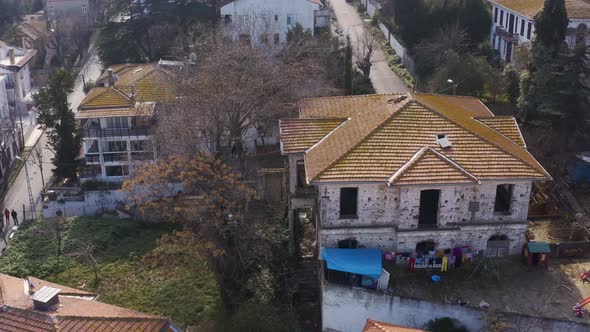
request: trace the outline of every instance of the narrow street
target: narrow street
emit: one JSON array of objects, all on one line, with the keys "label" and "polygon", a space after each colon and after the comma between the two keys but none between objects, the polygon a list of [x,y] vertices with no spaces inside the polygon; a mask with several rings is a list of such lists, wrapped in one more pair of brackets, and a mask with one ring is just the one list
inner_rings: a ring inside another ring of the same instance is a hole
[{"label": "narrow street", "polygon": [[[370,78],[377,93],[395,93],[408,92],[409,90],[405,84],[389,67],[383,51],[380,46],[375,49],[373,57]],[[343,0],[331,0],[330,2],[339,24],[345,35],[349,35],[353,46],[359,43],[359,39],[364,33],[365,28],[364,23],[355,8],[348,4]]]},{"label": "narrow street", "polygon": [[[85,95],[83,89],[83,81],[96,80],[100,75],[102,67],[93,42],[89,51],[89,56],[81,68],[74,87],[74,91],[69,95],[68,100],[70,104],[70,108],[75,112]],[[17,210],[19,222],[23,220],[23,205],[27,206],[25,208],[28,219],[31,214],[25,168],[23,166],[12,185],[9,189],[0,208],[3,210],[5,208]],[[34,130],[30,137],[26,138],[25,147],[30,148],[37,146],[43,147],[43,173],[46,183],[52,176],[53,165],[50,160],[53,158],[53,153],[44,147],[47,145],[47,137],[46,132],[39,132],[39,130]],[[27,163],[29,174],[29,178],[33,195],[35,202],[35,209],[38,217],[42,209],[40,193],[42,189],[42,181],[39,167],[33,164],[29,155]],[[13,230],[13,221],[11,220],[10,225],[6,228],[8,233],[6,237],[9,237]],[[0,239],[0,255],[6,243]]]}]

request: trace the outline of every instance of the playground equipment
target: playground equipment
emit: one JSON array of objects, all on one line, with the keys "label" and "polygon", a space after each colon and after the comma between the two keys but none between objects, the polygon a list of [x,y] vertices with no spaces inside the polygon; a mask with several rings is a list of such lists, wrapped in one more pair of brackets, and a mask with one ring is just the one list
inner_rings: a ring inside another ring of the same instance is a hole
[{"label": "playground equipment", "polygon": [[583,313],[584,313],[585,309],[584,307],[589,304],[590,304],[590,297],[587,297],[580,302],[575,305],[572,309],[573,310],[575,315],[579,318],[583,317]]}]

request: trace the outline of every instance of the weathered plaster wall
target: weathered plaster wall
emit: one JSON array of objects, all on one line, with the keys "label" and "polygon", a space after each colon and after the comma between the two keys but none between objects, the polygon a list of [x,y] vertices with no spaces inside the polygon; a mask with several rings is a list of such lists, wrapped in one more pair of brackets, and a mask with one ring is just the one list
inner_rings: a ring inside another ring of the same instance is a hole
[{"label": "weathered plaster wall", "polygon": [[[368,318],[404,326],[417,327],[421,328],[428,320],[444,317],[455,318],[465,325],[469,331],[483,331],[486,311],[466,306],[461,306],[408,298],[395,297],[372,291],[325,283],[322,290],[322,322],[324,331],[362,331],[365,323]],[[590,326],[586,324],[578,324],[574,322],[548,319],[537,317],[514,314],[505,314],[505,319],[509,321],[516,326],[518,330],[525,330],[533,332],[550,331],[557,331],[580,332],[589,330]]]},{"label": "weathered plaster wall", "polygon": [[[402,229],[414,229],[418,227],[418,220],[420,204],[420,194],[422,190],[435,189],[440,190],[438,226],[447,226],[451,224],[474,222],[526,221],[531,185],[531,181],[486,181],[479,185],[465,185],[395,186],[389,187],[385,184],[375,183],[353,184],[320,184],[319,188],[322,226],[327,227],[394,225]],[[344,187],[358,187],[358,218],[352,219],[341,219],[339,214],[340,202],[340,190]],[[513,195],[510,215],[501,215],[493,213],[496,193],[496,186],[504,183],[510,183],[515,185]],[[479,202],[480,206],[479,210],[472,216],[468,209],[470,201]]]},{"label": "weathered plaster wall", "polygon": [[[440,248],[449,248],[458,245],[471,245],[477,249],[485,249],[489,238],[496,234],[506,234],[511,241],[512,252],[517,254],[524,241],[525,232],[531,186],[531,181],[485,181],[478,185],[398,186],[389,187],[385,184],[375,183],[351,184],[319,184],[320,227],[319,246],[332,247],[339,241],[348,237],[357,239],[361,245],[389,250],[410,250],[415,248],[417,242],[429,239],[435,240]],[[421,190],[440,189],[438,229],[433,230],[418,230],[418,224]],[[344,187],[358,187],[358,218],[341,219],[339,214],[340,204],[340,190]],[[497,186],[505,183],[514,184],[511,207],[511,213],[507,215],[493,213]],[[479,211],[469,211],[470,202],[479,202]],[[290,168],[297,164],[290,161]]]},{"label": "weathered plaster wall", "polygon": [[297,182],[297,162],[304,159],[304,155],[303,153],[299,153],[297,154],[289,154],[287,158],[288,164],[288,168],[289,180],[288,178],[289,186],[289,192],[290,194],[294,194],[296,190]]}]

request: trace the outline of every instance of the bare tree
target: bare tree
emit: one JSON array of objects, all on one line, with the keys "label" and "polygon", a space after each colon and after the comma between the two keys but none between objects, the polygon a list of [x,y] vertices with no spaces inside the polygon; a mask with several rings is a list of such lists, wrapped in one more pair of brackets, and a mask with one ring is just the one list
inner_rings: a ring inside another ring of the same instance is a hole
[{"label": "bare tree", "polygon": [[82,261],[89,263],[92,267],[94,275],[94,286],[98,285],[99,279],[97,265],[97,261],[94,255],[96,247],[92,242],[76,241],[69,244],[70,251],[66,255],[77,260]]},{"label": "bare tree", "polygon": [[[156,136],[159,144],[172,153],[195,153],[205,150],[214,154],[230,156],[239,159],[245,151],[244,145],[258,139],[257,129],[264,123],[277,124],[279,119],[293,113],[300,98],[304,96],[325,94],[327,84],[320,85],[323,78],[321,64],[312,56],[294,56],[286,50],[279,52],[267,52],[265,48],[252,47],[226,39],[221,34],[212,34],[201,40],[194,50],[199,60],[177,75],[177,100],[161,107],[156,114],[158,126]],[[309,91],[310,82],[318,88]]]},{"label": "bare tree", "polygon": [[39,168],[41,176],[42,183],[43,189],[45,188],[45,184],[43,171],[45,159],[43,153],[43,148],[39,145],[35,145],[35,146],[31,152],[30,159],[31,163]]},{"label": "bare tree", "polygon": [[367,29],[363,29],[363,33],[357,36],[357,42],[353,50],[357,68],[361,70],[364,76],[369,77],[372,65],[372,60],[375,52],[376,44],[376,39],[374,35]]}]

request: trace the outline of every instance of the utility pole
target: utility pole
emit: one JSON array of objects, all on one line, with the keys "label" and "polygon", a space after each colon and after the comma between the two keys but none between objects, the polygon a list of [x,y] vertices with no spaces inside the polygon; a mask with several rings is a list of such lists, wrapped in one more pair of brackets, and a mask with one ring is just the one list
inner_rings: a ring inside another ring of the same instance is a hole
[{"label": "utility pole", "polygon": [[[19,155],[15,158],[24,162],[25,173],[27,182],[27,186],[29,198],[30,207],[31,211],[31,215],[34,221],[36,219],[36,215],[34,203],[34,199],[33,195],[30,181],[29,176],[28,168],[26,160],[23,160]],[[23,221],[25,220],[25,216],[23,216]]]}]

